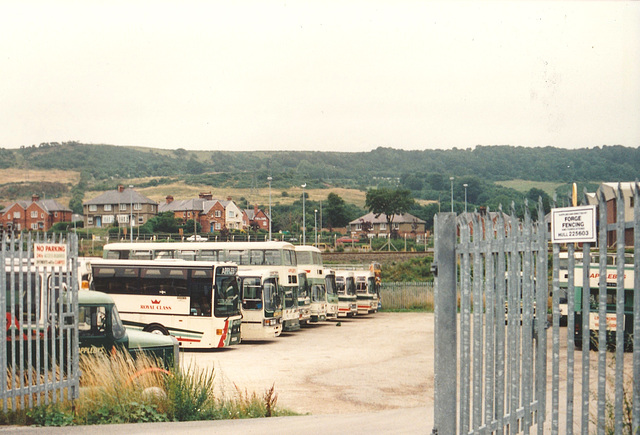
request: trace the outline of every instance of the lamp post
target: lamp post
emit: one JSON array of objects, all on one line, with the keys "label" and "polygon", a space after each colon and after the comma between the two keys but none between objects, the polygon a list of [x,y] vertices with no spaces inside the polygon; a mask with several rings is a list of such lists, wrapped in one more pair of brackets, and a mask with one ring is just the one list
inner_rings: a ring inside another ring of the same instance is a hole
[{"label": "lamp post", "polygon": [[133,185],[129,185],[130,193],[130,239],[131,243],[133,240],[133,218],[132,220],[133,215],[132,196],[133,190]]},{"label": "lamp post", "polygon": [[269,229],[268,240],[271,241],[272,237],[272,229],[271,216],[272,212],[271,207],[271,185],[272,177],[268,175],[267,181],[268,179],[269,189],[269,217],[268,215],[269,223]]},{"label": "lamp post", "polygon": [[453,183],[454,177],[452,176],[450,177],[451,189],[451,211],[453,214],[454,210],[453,187]]},{"label": "lamp post", "polygon": [[314,211],[314,220],[315,240],[315,246],[316,248],[318,244],[317,225],[317,215],[318,211],[316,208]]},{"label": "lamp post", "polygon": [[467,190],[468,184],[466,183],[463,184],[465,195],[465,205],[464,210],[466,214],[467,212]]},{"label": "lamp post", "polygon": [[306,183],[301,186],[302,187],[303,205],[303,245],[306,245],[306,231],[305,212],[305,194],[304,190],[306,186]]}]

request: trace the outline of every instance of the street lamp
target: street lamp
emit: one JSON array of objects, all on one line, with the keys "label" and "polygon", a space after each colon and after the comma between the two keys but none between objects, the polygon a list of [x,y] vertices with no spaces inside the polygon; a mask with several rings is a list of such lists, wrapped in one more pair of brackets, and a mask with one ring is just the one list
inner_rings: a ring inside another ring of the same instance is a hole
[{"label": "street lamp", "polygon": [[318,211],[316,208],[314,211],[314,220],[315,240],[315,245],[317,248],[318,243],[317,226],[317,215]]},{"label": "street lamp", "polygon": [[271,216],[272,212],[271,207],[271,185],[272,177],[268,175],[267,181],[268,179],[269,189],[269,217],[268,215],[269,221],[269,231],[268,240],[271,241],[272,235],[272,229]]},{"label": "street lamp", "polygon": [[130,241],[133,242],[133,218],[132,220],[133,214],[132,196],[133,190],[133,185],[129,185],[130,193]]},{"label": "street lamp", "polygon": [[450,177],[451,187],[451,211],[453,214],[454,210],[453,187],[453,183],[454,177],[452,176]]},{"label": "street lamp", "polygon": [[301,186],[302,187],[303,205],[303,245],[306,245],[306,232],[305,213],[305,194],[304,190],[306,186],[306,183]]},{"label": "street lamp", "polygon": [[464,208],[466,214],[467,212],[467,190],[468,184],[466,183],[463,184],[465,195],[465,206]]}]

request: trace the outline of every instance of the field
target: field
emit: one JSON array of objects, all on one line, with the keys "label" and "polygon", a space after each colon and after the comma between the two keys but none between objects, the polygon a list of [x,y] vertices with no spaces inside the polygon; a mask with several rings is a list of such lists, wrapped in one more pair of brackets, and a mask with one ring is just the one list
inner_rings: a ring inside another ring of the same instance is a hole
[{"label": "field", "polygon": [[550,182],[535,181],[523,180],[513,179],[515,180],[497,181],[496,184],[519,191],[524,193],[528,192],[531,188],[537,188],[542,190],[550,196],[552,197],[557,187],[562,185],[566,185],[566,183]]}]

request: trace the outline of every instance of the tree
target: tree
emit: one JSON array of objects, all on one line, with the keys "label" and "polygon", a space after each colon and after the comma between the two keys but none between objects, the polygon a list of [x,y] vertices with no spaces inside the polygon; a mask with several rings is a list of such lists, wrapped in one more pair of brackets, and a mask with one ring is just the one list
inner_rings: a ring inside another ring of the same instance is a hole
[{"label": "tree", "polygon": [[326,218],[327,226],[330,232],[335,227],[343,227],[347,225],[349,221],[349,217],[347,211],[345,201],[338,195],[334,193],[330,193],[327,198],[327,204],[324,211]]},{"label": "tree", "polygon": [[408,189],[400,189],[381,188],[377,189],[371,189],[367,191],[365,204],[369,211],[375,214],[376,218],[383,214],[385,215],[388,227],[391,231],[393,221],[396,214],[402,214],[408,212],[415,203]]},{"label": "tree", "polygon": [[153,232],[157,232],[174,233],[178,232],[179,223],[175,218],[173,212],[163,212],[149,219],[148,223],[152,228]]}]

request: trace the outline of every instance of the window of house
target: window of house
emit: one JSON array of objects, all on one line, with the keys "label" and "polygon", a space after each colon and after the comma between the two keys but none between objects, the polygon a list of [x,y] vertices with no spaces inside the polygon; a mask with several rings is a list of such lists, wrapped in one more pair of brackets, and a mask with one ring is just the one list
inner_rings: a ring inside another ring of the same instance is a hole
[{"label": "window of house", "polygon": [[58,217],[58,212],[54,212],[54,217]]},{"label": "window of house", "polygon": [[128,223],[129,221],[129,215],[118,215],[118,223]]},{"label": "window of house", "polygon": [[362,225],[360,224],[356,224],[355,227],[356,230],[359,231],[357,230],[362,230]]},{"label": "window of house", "polygon": [[386,230],[387,228],[387,227],[386,223],[381,223],[380,226],[380,230]]},{"label": "window of house", "polygon": [[234,211],[229,211],[228,214],[229,217],[231,218],[235,217],[235,215]]},{"label": "window of house", "polygon": [[221,212],[220,210],[216,210],[215,213],[215,217],[219,217],[217,218],[221,217]]},{"label": "window of house", "polygon": [[37,230],[38,228],[38,223],[32,223],[31,225],[31,229],[33,230]]},{"label": "window of house", "polygon": [[[44,219],[44,213],[41,213],[40,217],[43,219]],[[56,215],[57,217],[57,212]]]},{"label": "window of house", "polygon": [[36,218],[38,217],[38,213],[37,210],[33,210],[32,212],[31,210],[31,218]]},{"label": "window of house", "polygon": [[110,204],[105,204],[104,207],[104,211],[111,211],[112,209],[112,205]]},{"label": "window of house", "polygon": [[93,217],[87,217],[87,224],[92,225],[93,223]]},{"label": "window of house", "polygon": [[215,224],[215,228],[216,230],[220,230],[221,228],[221,224],[217,222]]},{"label": "window of house", "polygon": [[93,204],[88,206],[88,210],[91,212],[93,212],[97,211],[97,205]]},{"label": "window of house", "polygon": [[19,211],[15,211],[14,213],[13,211],[13,216],[15,219],[19,219],[21,217],[21,213]]},{"label": "window of house", "polygon": [[142,208],[142,207],[141,203],[135,203],[133,209],[136,210],[141,210]]},{"label": "window of house", "polygon": [[138,221],[140,224],[144,223],[144,216],[138,216]]},{"label": "window of house", "polygon": [[393,225],[393,229],[398,230],[399,230],[400,226],[398,223],[394,223]]},{"label": "window of house", "polygon": [[112,224],[114,221],[114,216],[112,215],[104,215],[102,218],[102,222],[106,224]]},{"label": "window of house", "polygon": [[122,211],[126,211],[127,209],[127,204],[125,203],[120,203],[119,206],[119,210]]}]

